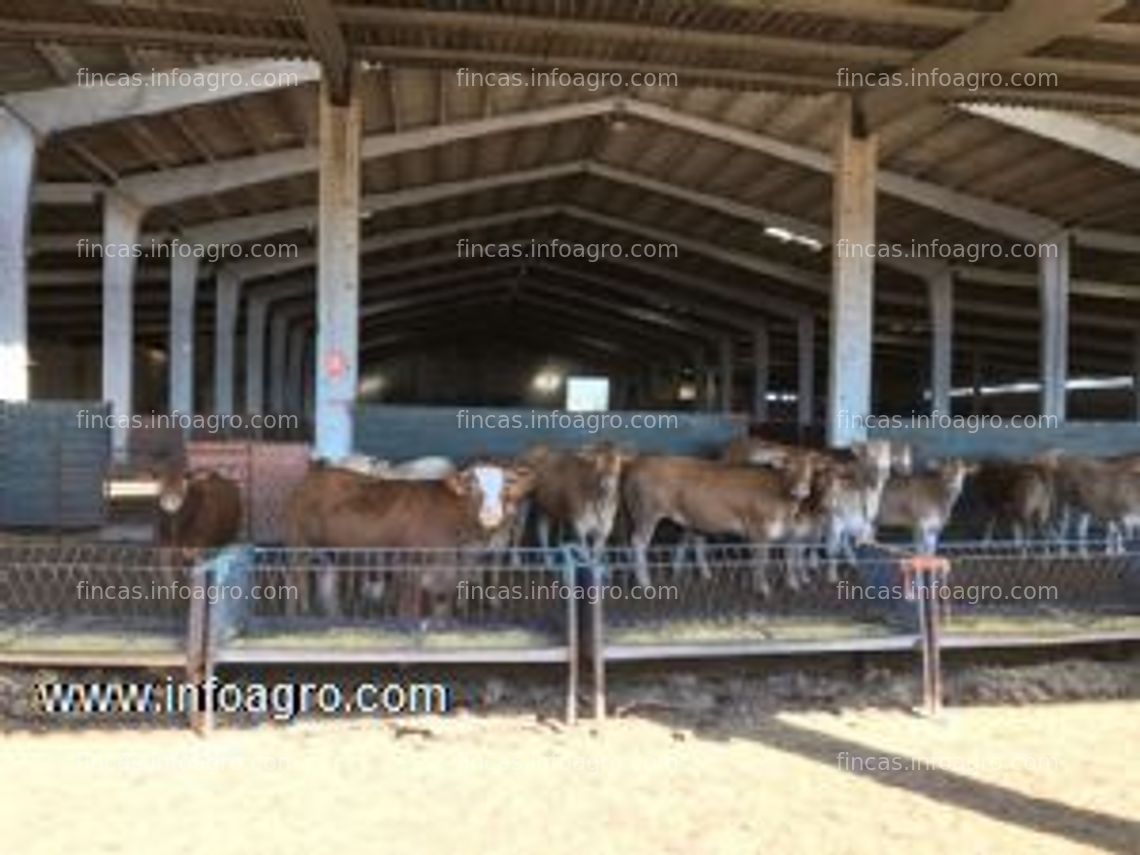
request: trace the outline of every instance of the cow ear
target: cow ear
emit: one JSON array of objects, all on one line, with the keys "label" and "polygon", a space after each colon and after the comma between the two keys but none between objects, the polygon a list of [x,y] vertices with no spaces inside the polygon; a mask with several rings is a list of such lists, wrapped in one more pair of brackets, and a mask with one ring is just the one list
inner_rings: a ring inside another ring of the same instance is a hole
[{"label": "cow ear", "polygon": [[450,474],[443,479],[443,483],[446,488],[453,493],[460,496],[466,495],[469,492],[466,475],[462,472],[455,472]]}]

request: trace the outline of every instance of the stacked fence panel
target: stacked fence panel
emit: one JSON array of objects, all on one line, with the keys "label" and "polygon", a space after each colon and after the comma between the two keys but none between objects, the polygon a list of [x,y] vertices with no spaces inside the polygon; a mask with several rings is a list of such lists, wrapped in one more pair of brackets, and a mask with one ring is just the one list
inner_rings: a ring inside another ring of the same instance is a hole
[{"label": "stacked fence panel", "polygon": [[110,459],[110,433],[105,422],[109,410],[104,405],[87,402],[59,402],[0,403],[0,526],[42,528],[85,528],[100,526],[105,518],[104,482]]}]

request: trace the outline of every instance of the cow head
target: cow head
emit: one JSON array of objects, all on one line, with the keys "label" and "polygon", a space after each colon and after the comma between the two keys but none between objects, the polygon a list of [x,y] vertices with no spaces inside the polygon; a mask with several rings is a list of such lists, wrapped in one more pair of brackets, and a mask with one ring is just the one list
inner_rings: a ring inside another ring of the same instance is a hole
[{"label": "cow head", "polygon": [[891,472],[893,457],[891,443],[886,440],[869,440],[852,445],[852,451],[866,474],[876,481],[885,482]]},{"label": "cow head", "polygon": [[788,455],[780,468],[784,475],[785,481],[789,495],[796,500],[804,500],[811,494],[816,468],[816,459],[814,455],[806,454]]},{"label": "cow head", "polygon": [[968,463],[964,460],[955,458],[942,462],[938,467],[939,476],[955,497],[961,493],[965,478],[978,472],[981,467],[975,463]]},{"label": "cow head", "polygon": [[444,480],[445,485],[456,494],[468,498],[477,509],[479,526],[488,531],[497,529],[506,521],[512,518],[520,502],[532,489],[534,478],[533,473],[529,468],[517,466],[506,466],[489,463],[477,463],[460,470]]},{"label": "cow head", "polygon": [[911,446],[906,443],[894,442],[890,444],[891,452],[891,465],[890,463],[891,474],[895,476],[905,477],[913,474],[913,451]]},{"label": "cow head", "polygon": [[603,443],[580,450],[578,455],[592,464],[600,480],[608,486],[616,486],[620,478],[623,468],[634,458],[634,454],[628,450],[611,443]]},{"label": "cow head", "polygon": [[177,514],[181,509],[185,501],[189,488],[189,475],[185,469],[179,466],[170,466],[157,473],[158,489],[158,505],[162,512],[171,515]]}]

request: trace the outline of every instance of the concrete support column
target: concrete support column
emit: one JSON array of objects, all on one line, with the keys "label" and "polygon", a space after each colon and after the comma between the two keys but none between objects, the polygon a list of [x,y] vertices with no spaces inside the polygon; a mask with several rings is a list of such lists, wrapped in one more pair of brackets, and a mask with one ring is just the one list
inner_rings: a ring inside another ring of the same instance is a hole
[{"label": "concrete support column", "polygon": [[28,295],[27,248],[37,140],[32,128],[0,106],[0,199],[4,200],[0,208],[0,400],[25,401],[29,396],[29,365],[27,299]]},{"label": "concrete support column", "polygon": [[1066,419],[1066,385],[1068,377],[1068,328],[1071,254],[1069,233],[1063,233],[1053,240],[1042,245],[1038,268],[1042,321],[1040,341],[1040,368],[1042,388],[1041,401],[1041,415],[1054,418],[1062,424]]},{"label": "concrete support column", "polygon": [[719,386],[719,404],[721,412],[728,413],[732,412],[734,383],[734,354],[732,340],[725,336],[719,342],[719,370],[718,374]]},{"label": "concrete support column", "polygon": [[305,348],[303,357],[302,384],[302,396],[301,415],[306,419],[312,419],[315,406],[315,336],[311,331],[305,342]]},{"label": "concrete support column", "polygon": [[264,299],[250,299],[247,306],[245,380],[246,414],[251,415],[262,414],[264,410],[264,388],[266,333],[268,305]]},{"label": "concrete support column", "polygon": [[971,414],[976,415],[982,413],[983,360],[979,351],[975,349],[971,355]]},{"label": "concrete support column", "polygon": [[1140,329],[1134,332],[1133,341],[1133,391],[1134,417],[1136,421],[1140,421]]},{"label": "concrete support column", "polygon": [[285,311],[277,311],[270,324],[268,377],[269,375],[269,412],[275,414],[283,413],[285,409],[285,391],[287,376],[287,353],[289,326],[293,319],[292,315]]},{"label": "concrete support column", "polygon": [[194,389],[195,363],[194,359],[195,317],[198,258],[192,254],[186,258],[177,254],[177,243],[172,254],[170,269],[170,321],[168,366],[169,374],[168,408],[171,412],[192,413],[194,409]]},{"label": "concrete support column", "polygon": [[754,330],[753,347],[753,394],[752,411],[753,419],[758,422],[764,422],[768,421],[769,411],[767,398],[770,382],[770,346],[768,326],[763,323]]},{"label": "concrete support column", "polygon": [[346,105],[340,107],[332,102],[327,82],[322,82],[319,111],[320,165],[318,231],[316,411],[315,455],[328,459],[339,459],[351,453],[353,448],[352,423],[358,373],[360,201],[360,156],[362,113],[359,91],[354,84]]},{"label": "concrete support column", "polygon": [[283,413],[299,414],[302,410],[304,357],[309,332],[305,324],[299,323],[294,325],[289,334],[288,345],[286,384]]},{"label": "concrete support column", "polygon": [[856,136],[851,104],[848,99],[843,106],[836,147],[833,186],[833,234],[827,441],[831,447],[845,447],[866,437],[866,421],[871,409],[874,278],[874,253],[867,250],[875,240],[875,212],[877,157],[877,140],[874,135]]},{"label": "concrete support column", "polygon": [[131,200],[113,192],[104,196],[103,248],[102,383],[103,399],[110,403],[115,420],[111,433],[113,455],[118,460],[126,459],[129,432],[126,426],[132,413],[133,401],[133,292],[136,267],[135,251],[145,210]]},{"label": "concrete support column", "polygon": [[214,392],[214,412],[220,415],[232,415],[235,410],[234,382],[235,374],[235,352],[237,317],[241,291],[241,279],[231,271],[223,269],[217,273],[215,287]]},{"label": "concrete support column", "polygon": [[952,373],[953,353],[952,349],[953,333],[953,273],[948,269],[927,280],[932,331],[931,340],[930,384],[931,390],[931,413],[952,414]]},{"label": "concrete support column", "polygon": [[810,314],[804,314],[797,319],[797,422],[802,427],[810,426],[813,421],[815,389],[815,318]]}]

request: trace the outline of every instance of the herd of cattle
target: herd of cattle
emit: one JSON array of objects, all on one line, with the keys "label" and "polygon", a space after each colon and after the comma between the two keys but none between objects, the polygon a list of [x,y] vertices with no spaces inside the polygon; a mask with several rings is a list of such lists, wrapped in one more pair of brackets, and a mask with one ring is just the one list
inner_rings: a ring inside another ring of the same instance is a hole
[{"label": "herd of cattle", "polygon": [[[680,532],[677,549],[694,549],[701,574],[708,575],[705,538],[732,536],[761,547],[783,547],[791,587],[803,583],[810,568],[822,568],[832,582],[837,558],[851,557],[854,545],[874,541],[881,529],[906,529],[920,551],[934,552],[955,511],[979,521],[985,539],[1000,536],[1086,540],[1092,521],[1104,529],[1110,551],[1119,551],[1140,526],[1140,455],[1094,459],[1052,452],[1027,461],[972,464],[953,459],[915,468],[909,447],[875,440],[834,452],[745,437],[730,443],[718,460],[681,456],[639,455],[606,443],[566,451],[537,446],[513,459],[479,459],[460,467],[445,458],[429,457],[398,464],[357,456],[332,464],[316,461],[287,502],[285,545],[312,548],[502,548],[526,544],[530,518],[538,545],[549,546],[553,527],[595,554],[614,538],[632,547],[638,584],[650,584],[647,551],[662,521],[670,521]],[[215,547],[237,540],[242,502],[237,485],[214,472],[169,472],[162,483],[159,504],[164,543],[192,547]]]}]

